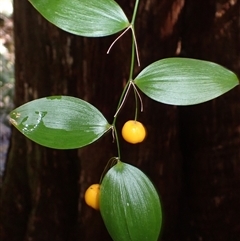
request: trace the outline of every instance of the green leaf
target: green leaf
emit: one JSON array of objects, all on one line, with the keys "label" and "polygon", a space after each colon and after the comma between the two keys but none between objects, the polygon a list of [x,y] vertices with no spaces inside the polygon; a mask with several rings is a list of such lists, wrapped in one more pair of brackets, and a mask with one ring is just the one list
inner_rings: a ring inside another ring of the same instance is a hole
[{"label": "green leaf", "polygon": [[140,72],[134,81],[135,83],[146,95],[155,100],[163,103],[177,105],[191,105],[201,103],[215,98],[225,93],[239,84],[239,80],[235,74],[227,69],[217,64],[211,62],[193,59],[183,58],[166,58],[153,63]]},{"label": "green leaf", "polygon": [[162,220],[162,215],[159,197],[152,183],[142,171],[128,164],[118,161],[118,163],[110,169],[104,177],[100,189],[100,211],[108,231],[114,241],[157,241],[160,232]]},{"label": "green leaf", "polygon": [[95,141],[111,128],[104,116],[93,106],[87,102],[77,98],[66,96],[53,96],[39,99],[27,103],[17,108],[10,113],[10,120],[13,125],[28,138],[37,143],[44,146],[57,149],[70,149],[82,147]]},{"label": "green leaf", "polygon": [[47,20],[55,25],[60,28],[68,32],[78,35],[89,37],[97,37],[111,35],[120,31],[124,29],[130,25],[130,24],[125,14],[120,6],[113,0],[29,0],[32,4]]}]

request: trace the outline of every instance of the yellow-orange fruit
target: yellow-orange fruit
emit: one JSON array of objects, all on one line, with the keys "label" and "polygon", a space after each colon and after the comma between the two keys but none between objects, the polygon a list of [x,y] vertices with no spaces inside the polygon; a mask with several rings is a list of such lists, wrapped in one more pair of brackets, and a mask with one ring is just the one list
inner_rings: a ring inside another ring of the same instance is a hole
[{"label": "yellow-orange fruit", "polygon": [[85,201],[87,205],[97,210],[99,210],[99,201],[100,185],[98,184],[93,184],[86,190],[85,195]]},{"label": "yellow-orange fruit", "polygon": [[122,135],[125,140],[130,143],[135,144],[142,142],[145,139],[146,135],[146,130],[142,123],[135,120],[128,120],[124,125],[122,129]]}]

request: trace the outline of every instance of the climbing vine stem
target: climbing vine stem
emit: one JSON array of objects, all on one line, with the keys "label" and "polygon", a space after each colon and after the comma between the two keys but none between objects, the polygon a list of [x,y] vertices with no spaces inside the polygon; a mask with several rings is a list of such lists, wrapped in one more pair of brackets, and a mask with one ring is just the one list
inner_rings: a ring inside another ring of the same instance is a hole
[{"label": "climbing vine stem", "polygon": [[[132,84],[134,88],[134,90],[136,105],[135,120],[137,117],[138,107],[138,103],[137,94],[139,97],[139,94],[136,89],[133,82],[132,83],[133,77],[134,68],[135,60],[135,50],[137,57],[138,65],[140,65],[140,63],[138,51],[137,44],[134,27],[137,11],[139,3],[139,0],[136,0],[133,12],[131,23],[129,27],[115,40],[108,50],[108,53],[115,42],[128,31],[130,27],[132,31],[132,47],[131,52],[132,50],[131,57],[131,62],[130,67],[129,78],[123,90],[118,103],[116,113],[115,113],[112,125],[113,127],[113,132],[116,142],[118,151],[118,155],[120,159],[120,148],[118,136],[116,129],[115,122],[116,124],[117,117],[120,110],[124,104],[127,98],[128,93],[131,87]],[[141,97],[140,100],[141,102]]]}]

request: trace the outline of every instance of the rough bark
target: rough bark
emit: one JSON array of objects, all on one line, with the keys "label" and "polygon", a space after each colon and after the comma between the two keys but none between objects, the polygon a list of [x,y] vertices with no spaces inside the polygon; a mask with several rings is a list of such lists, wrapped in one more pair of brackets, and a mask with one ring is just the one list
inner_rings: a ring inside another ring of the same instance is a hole
[{"label": "rough bark", "polygon": [[[183,165],[183,180],[184,186],[182,210],[182,217],[184,217],[184,226],[181,240],[201,240],[205,241],[226,240],[238,240],[240,236],[240,225],[239,227],[240,213],[239,205],[240,199],[240,148],[240,131],[239,127],[240,123],[240,89],[238,87],[228,93],[214,100],[207,103],[191,107],[185,107],[180,109],[181,122],[181,140],[184,160]],[[222,65],[230,69],[239,75],[240,71],[240,30],[239,26],[240,16],[240,1],[207,1],[203,2],[195,1],[190,1],[186,3],[184,29],[182,45],[183,45],[183,54],[188,57],[191,57],[213,61]]]},{"label": "rough bark", "polygon": [[[83,201],[83,193],[88,185],[99,180],[102,172],[109,158],[116,155],[116,148],[112,141],[111,135],[104,137],[100,141],[78,151],[57,151],[41,147],[33,143],[14,130],[12,138],[12,144],[2,192],[3,220],[2,228],[3,240],[103,240],[111,240],[104,226],[99,213],[93,211],[87,207]],[[70,35],[56,28],[43,19],[30,5],[27,1],[21,2],[15,0],[15,33],[16,55],[16,106],[37,98],[50,95],[65,94],[79,97],[88,101],[96,106],[111,122],[113,117],[122,88],[128,77],[129,70],[131,41],[130,34],[125,35],[115,46],[107,57],[106,51],[116,36],[112,36],[108,38],[88,39]],[[145,113],[140,118],[144,121],[149,131],[149,136],[145,144],[135,147],[122,143],[123,161],[129,162],[143,169],[154,181],[162,196],[162,202],[166,213],[165,226],[169,226],[169,234],[174,228],[173,222],[176,218],[177,205],[179,168],[177,168],[179,159],[178,145],[176,141],[177,133],[177,126],[176,122],[177,114],[176,108],[157,104],[144,98]],[[137,31],[142,64],[142,68],[151,62],[164,56],[174,55],[178,38],[176,22],[184,1],[163,1],[159,6],[157,1],[148,1],[146,7],[143,1],[140,6]],[[133,118],[134,112],[133,99],[129,98],[128,102],[129,108],[121,113],[119,120],[119,128],[126,119]],[[131,17],[134,1],[119,1],[127,13]],[[158,124],[165,117],[169,120],[157,128],[157,133],[153,126]],[[156,111],[160,113],[158,118],[154,118]],[[178,12],[172,14],[176,7]],[[169,204],[176,209],[169,208]],[[141,69],[136,68],[136,73]]]},{"label": "rough bark", "polygon": [[[121,138],[122,160],[141,168],[153,181],[160,193],[163,208],[164,222],[160,241],[199,240],[221,240],[220,237],[230,238],[227,228],[235,235],[240,230],[236,220],[237,215],[230,206],[238,207],[239,165],[237,161],[239,141],[239,90],[235,90],[218,100],[194,107],[180,108],[180,120],[181,134],[179,139],[179,108],[154,102],[142,95],[145,110],[139,117],[149,131],[145,143],[135,146],[125,143]],[[111,135],[107,135],[94,144],[76,151],[58,151],[41,147],[28,140],[13,129],[12,142],[2,193],[1,203],[2,207],[0,231],[3,241],[33,241],[52,240],[56,241],[77,240],[88,241],[111,240],[105,228],[99,213],[87,207],[83,200],[84,191],[90,184],[98,182],[105,166],[110,158],[117,155],[116,146],[112,141]],[[54,27],[42,18],[27,1],[15,1],[16,86],[16,106],[40,97],[59,94],[75,96],[86,100],[97,107],[111,123],[124,83],[128,80],[131,46],[130,32],[115,44],[108,56],[106,51],[116,36],[89,39],[68,34]],[[230,29],[238,28],[236,19],[232,21],[235,25],[228,25],[222,35],[214,34],[215,38],[211,39],[212,27],[218,31],[225,22],[224,18],[216,25],[214,14],[221,1],[207,1],[203,4],[197,1],[171,0],[149,0],[140,2],[139,13],[136,22],[136,31],[141,61],[141,68],[136,67],[135,73],[155,60],[176,55],[180,53],[192,57],[213,60],[239,72],[239,56],[229,49],[227,57],[218,58],[222,45],[214,47],[221,36],[227,37]],[[125,107],[120,114],[117,125],[119,129],[126,120],[134,118],[134,100],[130,95]],[[131,20],[134,1],[120,0],[119,2]],[[239,33],[226,39],[233,44],[235,50],[239,50]],[[239,15],[231,9],[230,17]],[[183,162],[181,156],[179,142],[181,143]],[[197,11],[201,7],[205,14]],[[219,217],[226,218],[221,223]],[[216,228],[221,228],[218,235]],[[214,221],[214,226],[209,224]]]},{"label": "rough bark", "polygon": [[[72,227],[77,219],[77,200],[79,191],[78,182],[79,165],[78,160],[77,151],[57,151],[42,147],[28,140],[13,128],[10,154],[8,160],[5,177],[2,190],[1,209],[1,217],[2,221],[1,230],[1,240],[66,240],[71,232]],[[15,11],[14,20],[15,24],[16,68],[16,93],[15,104],[18,106],[28,101],[45,96],[56,94],[63,94],[69,92],[73,95],[76,95],[75,89],[73,82],[79,75],[78,67],[72,67],[72,60],[69,51],[69,43],[73,37],[57,29],[41,18],[27,1],[15,1],[14,7]]]}]

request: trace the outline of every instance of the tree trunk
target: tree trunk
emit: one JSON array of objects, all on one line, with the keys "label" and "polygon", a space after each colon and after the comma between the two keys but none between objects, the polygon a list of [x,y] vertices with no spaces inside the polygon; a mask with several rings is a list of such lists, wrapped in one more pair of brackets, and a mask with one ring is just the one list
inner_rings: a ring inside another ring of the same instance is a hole
[{"label": "tree trunk", "polygon": [[[240,236],[240,228],[239,224],[240,216],[240,210],[239,206],[240,200],[240,128],[240,90],[238,86],[237,88],[222,96],[212,101],[196,106],[180,108],[181,124],[181,140],[184,160],[183,167],[183,175],[184,191],[182,195],[182,217],[184,217],[184,227],[182,230],[181,240],[198,240],[207,241],[238,240]],[[183,52],[185,56],[208,60],[219,63],[240,75],[240,1],[210,1],[200,2],[196,0],[186,4],[185,13],[184,31],[182,40]]]},{"label": "tree trunk", "polygon": [[[213,173],[217,170],[215,164],[225,163],[218,174],[224,179],[218,179],[217,186],[207,185],[209,194],[215,187],[224,189],[233,179],[237,189],[239,171],[237,162],[239,138],[236,134],[239,117],[236,117],[239,106],[236,101],[237,90],[223,97],[218,107],[213,103],[214,116],[208,111],[210,103],[188,108],[180,108],[181,135],[179,139],[179,108],[154,102],[142,94],[144,111],[139,117],[149,131],[146,141],[136,146],[132,146],[120,139],[122,161],[133,164],[142,170],[152,179],[160,194],[163,210],[163,225],[160,240],[164,241],[197,240],[215,240],[206,223],[218,218],[204,220],[202,213],[195,212],[196,207],[202,212],[206,202],[214,201],[222,205],[221,195],[217,194],[213,199],[208,195],[203,199],[199,198],[208,180],[213,181]],[[85,241],[112,240],[105,228],[99,212],[93,210],[86,206],[83,199],[84,192],[90,184],[99,182],[100,177],[109,159],[117,155],[116,146],[109,134],[92,144],[79,150],[59,151],[42,147],[28,140],[14,128],[10,153],[2,190],[1,205],[1,220],[0,231],[3,241],[37,241],[48,240],[61,241],[78,240]],[[104,38],[84,38],[65,33],[53,26],[41,17],[27,1],[15,1],[16,93],[16,107],[35,98],[52,95],[72,95],[86,100],[98,108],[111,124],[122,89],[128,78],[130,61],[131,45],[130,32],[123,36],[114,46],[109,55],[105,53],[116,36]],[[197,1],[171,0],[151,0],[149,1],[140,1],[138,16],[136,20],[136,32],[141,61],[141,68],[135,67],[136,74],[147,65],[159,59],[177,55],[180,51],[181,44],[188,57],[204,58],[200,55],[205,47],[200,50],[195,48],[201,43],[196,44],[194,36],[198,38],[198,31],[194,32],[201,24],[195,25],[192,16]],[[135,103],[131,94],[118,119],[117,126],[119,130],[125,121],[134,118]],[[221,155],[219,149],[225,140],[231,148],[231,161],[216,161]],[[135,1],[118,0],[130,19]],[[224,121],[220,106],[229,102],[233,104],[226,114],[229,119]],[[206,14],[198,16],[209,29],[212,25],[205,24],[213,19]],[[228,139],[222,139],[225,132],[219,121],[228,127]],[[237,193],[232,193],[231,202],[237,205]],[[228,55],[227,67],[231,68],[232,53]],[[209,215],[217,210],[210,206],[207,211]],[[231,180],[223,173],[229,171],[228,166],[231,171]],[[209,161],[213,156],[217,159],[211,163],[212,170],[209,167]],[[213,11],[213,7],[208,9],[208,4],[204,4],[204,10]],[[235,219],[231,219],[227,225],[236,224]],[[179,141],[180,140],[184,161],[181,157]],[[217,129],[220,125],[222,131],[220,137]],[[229,236],[220,229],[225,237],[226,241]],[[217,0],[210,5],[215,6]],[[229,212],[233,210],[229,204]],[[206,143],[206,136],[210,141]],[[223,208],[221,215],[225,215]],[[185,12],[182,11],[185,3]],[[206,122],[205,118],[211,118]],[[202,175],[205,179],[202,183]],[[197,115],[199,110],[201,115]]]},{"label": "tree trunk", "polygon": [[[17,130],[13,129],[10,154],[8,160],[6,172],[2,190],[1,211],[2,224],[1,229],[2,240],[10,241],[27,240],[66,240],[71,232],[73,226],[77,219],[78,202],[77,201],[79,190],[78,182],[79,168],[79,159],[76,150],[72,151],[57,151],[42,147],[28,140],[21,134]],[[69,46],[72,40],[77,44],[73,36],[67,34],[59,30],[41,18],[27,1],[15,1],[14,6],[15,11],[14,18],[16,57],[15,67],[16,79],[16,95],[15,102],[16,106],[20,105],[34,99],[49,95],[70,93],[76,96],[76,87],[73,82],[80,74],[77,64],[72,64],[76,57],[71,55]]]}]

